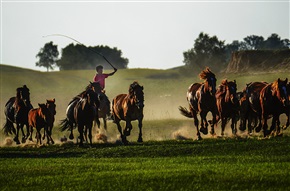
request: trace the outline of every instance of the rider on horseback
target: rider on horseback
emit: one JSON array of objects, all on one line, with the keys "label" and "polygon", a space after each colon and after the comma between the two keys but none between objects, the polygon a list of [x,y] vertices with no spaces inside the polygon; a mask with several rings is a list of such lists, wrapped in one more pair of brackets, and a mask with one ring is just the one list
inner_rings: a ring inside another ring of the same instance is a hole
[{"label": "rider on horseback", "polygon": [[[103,67],[102,65],[98,65],[96,68],[97,73],[95,75],[93,79],[94,82],[99,82],[101,86],[102,90],[102,95],[106,101],[106,103],[108,106],[108,108],[110,108],[110,102],[108,98],[105,94],[105,78],[109,78],[107,77],[114,75],[117,71],[116,67],[115,69],[114,67],[114,71],[108,74],[103,73]],[[110,109],[109,109],[107,115],[110,120],[111,118],[111,113]]]}]

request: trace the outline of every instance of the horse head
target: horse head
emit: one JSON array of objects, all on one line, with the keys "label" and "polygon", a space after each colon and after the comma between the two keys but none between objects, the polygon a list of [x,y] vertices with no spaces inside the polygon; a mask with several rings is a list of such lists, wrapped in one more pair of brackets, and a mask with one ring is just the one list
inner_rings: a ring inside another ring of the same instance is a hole
[{"label": "horse head", "polygon": [[56,108],[55,99],[49,99],[51,100],[47,100],[46,105],[49,110],[49,112],[50,110],[52,114],[55,115],[56,115]]},{"label": "horse head", "polygon": [[225,86],[226,96],[225,98],[226,102],[230,101],[234,104],[238,102],[238,100],[236,94],[237,89],[237,85],[235,80],[233,81],[228,81],[226,80],[223,82]]},{"label": "horse head", "polygon": [[212,73],[210,69],[208,68],[210,67],[206,67],[206,69],[204,70],[199,74],[200,78],[205,80],[205,87],[210,93],[210,94],[214,96],[216,92],[216,82],[217,80],[214,73]]},{"label": "horse head", "polygon": [[99,107],[99,97],[97,93],[92,89],[89,89],[84,93],[82,98],[85,99],[86,99],[86,100],[89,105]]},{"label": "horse head", "polygon": [[87,86],[86,91],[88,89],[92,89],[98,94],[100,94],[102,92],[102,88],[99,82],[89,82],[91,83]]},{"label": "horse head", "polygon": [[30,106],[30,94],[29,90],[26,85],[23,85],[23,87],[20,87],[16,89],[16,97],[18,100],[22,100],[24,104],[26,107],[29,106]]},{"label": "horse head", "polygon": [[272,84],[273,92],[272,90],[272,95],[276,95],[279,100],[281,100],[284,106],[288,106],[289,104],[289,97],[287,89],[288,78],[287,77],[284,81],[279,78],[277,78],[279,79]]},{"label": "horse head", "polygon": [[144,97],[143,88],[144,90],[143,86],[140,86],[138,82],[134,81],[136,82],[134,82],[130,85],[129,90],[130,99],[134,99],[132,100],[136,103],[134,104],[139,108],[137,109],[142,109],[144,106]]},{"label": "horse head", "polygon": [[39,112],[41,113],[39,113],[41,117],[46,121],[44,122],[48,122],[47,120],[51,119],[51,113],[47,107],[46,104],[38,104],[39,106]]}]

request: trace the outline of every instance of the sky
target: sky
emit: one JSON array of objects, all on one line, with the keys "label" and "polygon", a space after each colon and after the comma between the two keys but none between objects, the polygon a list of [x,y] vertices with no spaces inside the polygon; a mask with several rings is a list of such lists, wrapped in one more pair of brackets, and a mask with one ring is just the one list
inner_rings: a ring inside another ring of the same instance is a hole
[{"label": "sky", "polygon": [[16,1],[10,0],[1,0],[1,59],[0,64],[17,66],[46,72],[46,68],[34,66],[37,61],[36,55],[45,44],[51,41],[57,46],[60,53],[63,48],[72,43],[76,43],[70,39],[60,36],[46,36],[53,34],[62,34],[75,39],[87,46],[107,45],[111,48],[115,47],[122,51],[124,57],[129,59],[128,68],[142,68],[167,69],[183,65],[183,52],[193,48],[194,41],[202,31],[212,36],[217,35],[219,40],[224,40],[227,44],[235,40],[241,41],[249,35],[257,35],[266,38],[276,32],[282,39],[289,38],[289,0],[261,1],[239,1],[235,0],[229,1],[135,1],[62,1],[42,0],[30,1],[20,0]]}]

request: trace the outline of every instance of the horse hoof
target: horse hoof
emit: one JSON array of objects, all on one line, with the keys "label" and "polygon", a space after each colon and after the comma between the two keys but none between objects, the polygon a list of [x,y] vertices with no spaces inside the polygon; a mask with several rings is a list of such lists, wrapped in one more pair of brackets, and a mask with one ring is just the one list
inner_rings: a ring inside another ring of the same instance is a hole
[{"label": "horse hoof", "polygon": [[71,134],[69,137],[70,140],[73,140],[74,138],[73,134],[72,136]]},{"label": "horse hoof", "polygon": [[208,133],[208,129],[203,127],[201,129],[200,127],[200,132],[201,132],[205,135],[209,134]]},{"label": "horse hoof", "polygon": [[202,140],[202,137],[200,136],[198,136],[196,140],[198,141]]},{"label": "horse hoof", "polygon": [[22,138],[22,143],[26,143],[26,139],[24,138]]},{"label": "horse hoof", "polygon": [[137,142],[142,143],[143,141],[143,139],[142,138],[138,138]]}]

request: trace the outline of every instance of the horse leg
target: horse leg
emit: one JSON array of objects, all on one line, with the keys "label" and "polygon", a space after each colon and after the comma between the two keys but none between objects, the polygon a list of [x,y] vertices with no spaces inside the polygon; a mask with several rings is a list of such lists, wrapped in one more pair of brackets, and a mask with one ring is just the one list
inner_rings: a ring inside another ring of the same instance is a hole
[{"label": "horse leg", "polygon": [[235,137],[237,132],[236,124],[236,120],[235,116],[236,115],[232,116],[231,121],[231,125],[232,133]]},{"label": "horse leg", "polygon": [[269,133],[268,130],[267,119],[267,115],[263,115],[262,122],[263,132],[265,138]]},{"label": "horse leg", "polygon": [[143,142],[142,133],[142,119],[140,119],[138,120],[139,134],[137,142]]},{"label": "horse leg", "polygon": [[224,132],[226,124],[226,120],[228,120],[224,117],[221,117],[221,136],[224,136]]},{"label": "horse leg", "polygon": [[29,136],[29,140],[32,141],[33,141],[32,137],[33,131],[33,127],[31,126],[29,126],[30,135]]},{"label": "horse leg", "polygon": [[120,133],[123,144],[127,145],[128,143],[127,138],[126,140],[126,135],[123,134],[121,124],[120,126],[120,121],[116,120],[115,121],[115,122],[117,125],[119,133]]},{"label": "horse leg", "polygon": [[132,125],[130,120],[126,120],[126,126],[123,133],[124,135],[129,136],[132,129]]},{"label": "horse leg", "polygon": [[104,128],[106,132],[107,130],[107,122],[106,118],[103,118]]},{"label": "horse leg", "polygon": [[17,123],[16,133],[14,139],[13,140],[17,143],[15,144],[20,144],[19,138],[18,138],[20,126],[21,125]]},{"label": "horse leg", "polygon": [[[219,115],[218,115],[214,112],[212,112],[212,121],[210,134],[213,136],[215,136],[215,128],[213,128],[217,125],[217,121],[219,120]],[[205,120],[206,122],[206,117]],[[207,125],[206,128],[207,130]]]},{"label": "horse leg", "polygon": [[80,141],[79,146],[83,146],[84,137],[83,136],[83,132],[84,126],[82,125],[78,125],[79,137]]},{"label": "horse leg", "polygon": [[[206,123],[204,123],[206,120],[206,114],[208,114],[202,111],[200,114],[201,120],[201,125],[200,132],[201,132],[205,135],[209,134],[208,133],[208,129],[206,125],[206,127],[204,127]],[[214,124],[214,121],[213,122]]]},{"label": "horse leg", "polygon": [[26,136],[24,132],[24,131],[23,127],[24,129],[24,124],[21,124],[20,127],[22,134],[22,141],[20,142],[25,143],[26,141]]},{"label": "horse leg", "polygon": [[197,137],[197,140],[202,140],[202,137],[201,137],[198,125],[199,125],[199,121],[197,117],[197,112],[195,110],[191,109],[191,115],[192,115],[194,120],[194,124],[196,128],[197,134],[196,133]]},{"label": "horse leg", "polygon": [[74,139],[73,130],[73,123],[71,123],[69,124],[71,133],[70,132],[69,139],[72,140]]},{"label": "horse leg", "polygon": [[86,130],[87,128],[89,132],[88,133],[89,140],[90,142],[90,146],[92,146],[92,123],[90,123],[90,124],[86,126]]}]

